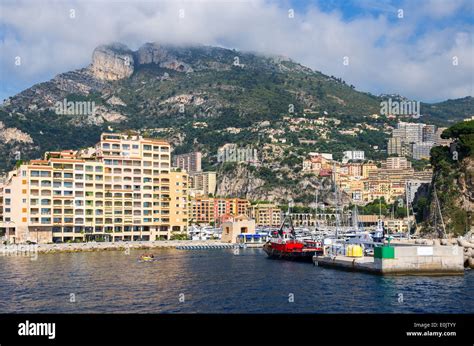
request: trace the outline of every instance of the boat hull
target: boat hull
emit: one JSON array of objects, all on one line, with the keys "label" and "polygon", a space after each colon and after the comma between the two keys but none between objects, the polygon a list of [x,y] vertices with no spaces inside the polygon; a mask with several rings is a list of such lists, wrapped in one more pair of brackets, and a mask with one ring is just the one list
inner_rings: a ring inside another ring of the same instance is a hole
[{"label": "boat hull", "polygon": [[322,250],[316,249],[303,249],[305,248],[288,249],[282,248],[278,246],[276,247],[271,243],[267,243],[263,245],[263,249],[266,253],[269,258],[287,260],[308,262],[311,263],[313,256],[317,254],[322,253]]}]

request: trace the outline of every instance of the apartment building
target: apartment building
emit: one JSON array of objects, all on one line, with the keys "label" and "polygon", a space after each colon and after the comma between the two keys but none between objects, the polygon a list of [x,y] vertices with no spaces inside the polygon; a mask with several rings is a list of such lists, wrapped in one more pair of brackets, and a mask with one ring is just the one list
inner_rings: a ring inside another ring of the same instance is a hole
[{"label": "apartment building", "polygon": [[104,133],[95,148],[85,151],[47,152],[43,160],[33,160],[10,172],[0,192],[3,198],[2,210],[4,227],[9,241],[19,243],[30,241],[38,243],[101,240],[113,241],[154,240],[162,238],[169,239],[173,233],[185,233],[188,221],[187,208],[188,178],[186,172],[176,172],[171,169],[170,144],[166,141],[146,138],[136,135]]},{"label": "apartment building", "polygon": [[396,129],[394,129],[393,134],[394,137],[399,137],[403,138],[406,142],[410,143],[414,142],[415,143],[423,141],[423,130],[426,125],[421,123],[415,123],[399,122]]},{"label": "apartment building", "polygon": [[332,158],[332,154],[309,153],[307,158],[303,160],[303,165],[302,170],[306,172],[312,172],[317,175],[320,175],[321,172],[328,172],[332,171],[333,167],[336,163]]},{"label": "apartment building", "polygon": [[254,219],[257,226],[264,227],[280,227],[282,220],[282,213],[281,209],[277,206],[273,204],[256,204],[258,205],[251,206],[248,211],[250,217]]},{"label": "apartment building", "polygon": [[407,158],[403,157],[389,157],[384,161],[382,161],[381,166],[381,168],[386,169],[392,170],[401,169],[409,169],[413,168],[411,163]]},{"label": "apartment building", "polygon": [[422,183],[426,183],[431,180],[432,172],[430,169],[419,171],[414,170],[410,161],[404,157],[390,157],[386,160],[381,162],[379,168],[373,163],[367,163],[361,164],[355,163],[351,163],[343,165],[337,170],[336,179],[336,183],[340,190],[351,196],[352,202],[359,204],[365,204],[381,197],[387,201],[392,202],[401,197],[405,197],[407,182],[413,182],[411,186],[410,194],[414,194]]},{"label": "apartment building", "polygon": [[190,185],[191,189],[190,194],[195,196],[200,195],[208,196],[209,195],[214,195],[216,191],[217,183],[217,172],[198,172],[190,175]]},{"label": "apartment building", "polygon": [[438,136],[436,126],[420,123],[413,123],[399,122],[396,129],[393,130],[392,137],[388,142],[388,154],[391,155],[408,156],[419,160],[429,158],[430,150],[435,144]]},{"label": "apartment building", "polygon": [[201,172],[202,168],[201,169],[202,152],[190,152],[192,153],[181,154],[173,156],[173,166],[179,168],[186,170],[190,174],[198,172]]},{"label": "apartment building", "polygon": [[418,160],[425,159],[429,159],[430,157],[430,153],[431,149],[434,145],[434,142],[425,142],[421,143],[412,143],[411,146],[411,150],[412,156],[413,158]]},{"label": "apartment building", "polygon": [[411,153],[411,149],[410,144],[406,142],[400,137],[393,137],[388,140],[388,144],[387,151],[388,155],[410,156],[412,156]]},{"label": "apartment building", "polygon": [[189,206],[191,222],[199,224],[212,224],[217,225],[233,217],[241,215],[247,215],[249,206],[250,204],[248,200],[239,198],[216,198],[205,196],[195,196],[190,199],[190,206]]},{"label": "apartment building", "polygon": [[365,160],[365,153],[364,151],[356,150],[354,151],[344,151],[343,153],[343,157],[342,162],[345,163],[352,160],[361,160],[361,161]]},{"label": "apartment building", "polygon": [[434,125],[426,125],[423,127],[422,134],[422,142],[435,142],[436,138],[436,126]]}]

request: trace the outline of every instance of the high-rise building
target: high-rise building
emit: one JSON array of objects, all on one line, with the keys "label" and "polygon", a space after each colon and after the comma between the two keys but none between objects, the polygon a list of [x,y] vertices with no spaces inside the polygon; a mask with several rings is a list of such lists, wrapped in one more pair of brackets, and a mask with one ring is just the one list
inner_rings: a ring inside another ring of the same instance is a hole
[{"label": "high-rise building", "polygon": [[437,135],[436,126],[419,123],[413,123],[399,122],[396,129],[393,130],[392,137],[388,140],[388,155],[408,156],[417,159],[425,158],[429,157],[429,151],[436,141]]},{"label": "high-rise building", "polygon": [[415,143],[422,142],[423,140],[423,128],[427,125],[420,123],[414,123],[400,122],[397,124],[397,128],[400,132],[400,137],[402,137],[405,142],[411,143]]},{"label": "high-rise building", "polygon": [[181,154],[173,156],[173,166],[186,170],[186,172],[192,174],[192,173],[201,172],[201,164],[202,156],[201,152],[190,152],[192,153]]},{"label": "high-rise building", "polygon": [[170,238],[175,232],[184,233],[188,224],[187,185],[188,178],[186,173],[172,171],[170,165],[170,144],[163,140],[146,138],[136,135],[104,133],[94,150],[83,151],[46,152],[44,160],[33,160],[20,166],[9,173],[8,177],[0,191],[3,200],[2,211],[5,224],[9,225],[8,237],[10,241],[19,243],[30,241],[41,243],[75,241],[102,240],[116,241],[121,240],[155,240],[161,238]]},{"label": "high-rise building", "polygon": [[435,142],[436,138],[436,126],[434,125],[426,125],[423,127],[422,134],[422,141],[425,142]]},{"label": "high-rise building", "polygon": [[194,192],[195,195],[203,195],[207,196],[210,195],[214,195],[216,191],[217,181],[217,176],[216,172],[201,172],[190,175],[191,188]]},{"label": "high-rise building", "polygon": [[430,151],[434,144],[433,142],[425,142],[421,143],[412,143],[411,146],[412,155],[413,159],[421,160],[422,159],[429,159],[430,157]]},{"label": "high-rise building", "polygon": [[402,137],[396,137],[394,136],[388,140],[388,145],[387,149],[388,155],[397,155],[401,156],[402,154],[403,142]]}]

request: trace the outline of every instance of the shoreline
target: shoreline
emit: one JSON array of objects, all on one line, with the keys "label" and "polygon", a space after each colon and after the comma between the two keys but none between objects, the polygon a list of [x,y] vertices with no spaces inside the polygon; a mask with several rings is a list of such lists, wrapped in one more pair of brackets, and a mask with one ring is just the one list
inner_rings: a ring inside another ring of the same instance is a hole
[{"label": "shoreline", "polygon": [[0,254],[5,256],[26,253],[42,253],[40,254],[57,253],[85,252],[102,251],[124,251],[134,249],[169,249],[178,247],[195,246],[197,247],[202,246],[236,246],[237,244],[226,243],[216,240],[199,241],[193,240],[164,240],[162,241],[133,241],[111,242],[98,242],[76,243],[46,244],[20,244],[0,245]]}]

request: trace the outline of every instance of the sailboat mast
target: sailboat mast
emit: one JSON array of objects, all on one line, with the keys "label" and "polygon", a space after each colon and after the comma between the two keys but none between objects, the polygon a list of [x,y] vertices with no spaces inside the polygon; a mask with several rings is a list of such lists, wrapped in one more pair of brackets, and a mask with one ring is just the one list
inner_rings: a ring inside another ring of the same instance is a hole
[{"label": "sailboat mast", "polygon": [[340,223],[339,216],[339,207],[338,192],[336,180],[336,168],[334,163],[333,165],[333,177],[334,185],[335,205],[335,224],[336,222],[335,229],[335,234],[336,240],[338,237],[338,231]]},{"label": "sailboat mast", "polygon": [[315,231],[317,226],[318,220],[317,222],[318,210],[318,197],[319,189],[316,189],[315,200],[316,198],[315,209],[315,215],[314,223]]},{"label": "sailboat mast", "polygon": [[408,187],[408,183],[406,180],[405,185],[406,204],[407,216],[407,225],[408,235],[408,239],[411,239],[411,229],[409,211],[409,203],[408,192],[409,194]]},{"label": "sailboat mast", "polygon": [[446,239],[446,231],[443,218],[441,211],[441,210],[438,197],[437,194],[435,185],[433,184],[434,189],[434,193],[437,206],[437,207],[439,214],[443,229],[443,235]]}]

